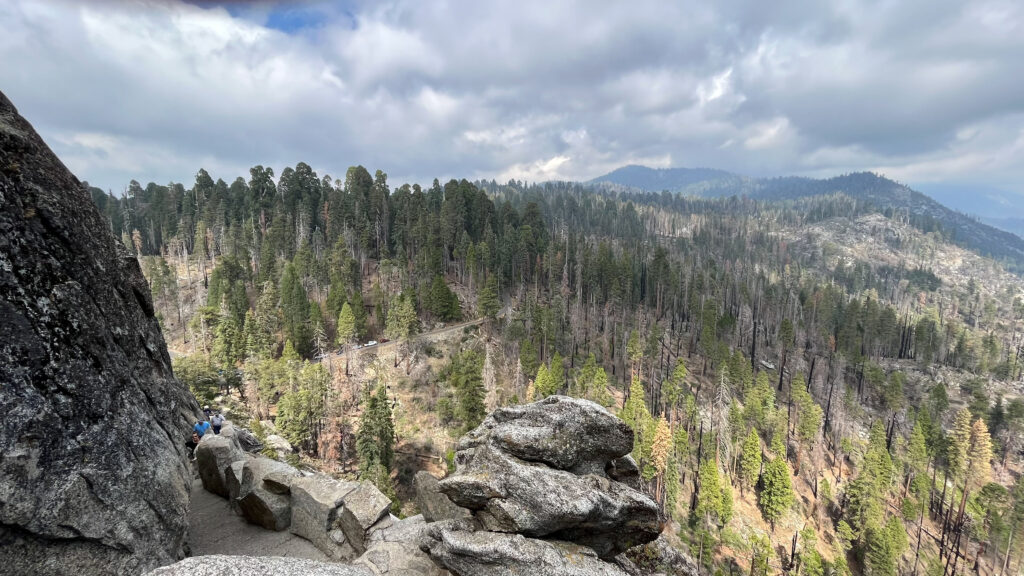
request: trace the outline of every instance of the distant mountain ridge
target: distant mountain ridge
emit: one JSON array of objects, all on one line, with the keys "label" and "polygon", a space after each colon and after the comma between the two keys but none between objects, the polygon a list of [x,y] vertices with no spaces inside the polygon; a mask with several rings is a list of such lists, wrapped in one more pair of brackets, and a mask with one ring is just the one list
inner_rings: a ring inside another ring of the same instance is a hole
[{"label": "distant mountain ridge", "polygon": [[916,227],[926,231],[940,229],[955,243],[1000,261],[1016,273],[1024,273],[1024,239],[947,207],[934,199],[907,186],[871,172],[859,172],[823,179],[799,177],[751,178],[720,170],[701,168],[696,169],[680,168],[658,169],[629,165],[592,180],[588,184],[604,187],[653,192],[667,191],[706,197],[746,196],[753,199],[769,201],[791,200],[803,197],[839,193],[868,202],[881,212],[890,213],[897,211],[905,213]]}]

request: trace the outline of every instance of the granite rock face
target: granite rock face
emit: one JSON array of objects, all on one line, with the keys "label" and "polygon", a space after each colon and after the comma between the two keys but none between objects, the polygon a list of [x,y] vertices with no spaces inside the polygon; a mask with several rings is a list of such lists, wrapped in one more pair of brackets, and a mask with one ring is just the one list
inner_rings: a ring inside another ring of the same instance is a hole
[{"label": "granite rock face", "polygon": [[268,486],[267,477],[272,474],[290,486],[290,480],[299,476],[298,470],[285,463],[263,457],[256,457],[247,459],[243,465],[239,492],[236,498],[237,505],[244,517],[251,523],[259,525],[269,530],[282,531],[289,526],[291,519],[291,505],[289,495],[275,490],[281,486],[279,482],[271,481]]},{"label": "granite rock face", "polygon": [[427,525],[422,515],[417,515],[400,520],[388,518],[381,521],[371,529],[366,541],[367,549],[353,564],[365,568],[376,576],[443,576],[449,573],[440,567],[423,551],[419,547],[419,542]]},{"label": "granite rock face", "polygon": [[466,447],[489,443],[501,451],[524,461],[543,463],[553,468],[579,474],[603,474],[607,463],[611,460],[629,453],[633,447],[633,432],[626,423],[612,415],[596,403],[581,401],[562,396],[551,396],[540,401],[525,405],[504,408],[494,411],[484,424],[468,434],[460,443]]},{"label": "granite rock face", "polygon": [[146,282],[136,261],[115,238],[84,187],[55,156],[5,96],[0,93],[0,415],[0,548],[3,552],[0,574],[137,574],[181,558],[185,539],[191,477],[184,442],[199,409],[192,395],[174,377]]},{"label": "granite rock face", "polygon": [[295,558],[209,555],[185,559],[173,565],[152,571],[149,576],[373,576],[362,568],[341,564],[327,563]]},{"label": "granite rock face", "polygon": [[[439,482],[439,490],[457,505],[472,510],[474,519],[486,530],[569,541],[590,547],[600,556],[609,558],[629,548],[655,539],[661,531],[661,516],[657,504],[643,493],[608,477],[604,471],[609,464],[632,450],[632,432],[627,426],[595,403],[561,396],[554,396],[529,405],[496,410],[477,428],[460,441],[456,458],[457,473]],[[589,434],[600,439],[576,438],[573,434]]]},{"label": "granite rock face", "polygon": [[344,501],[344,497],[357,487],[359,483],[334,480],[321,474],[294,480],[291,485],[291,513],[290,532],[308,540],[330,557],[337,560],[352,560],[359,554],[355,548],[348,542],[339,522],[339,517]]},{"label": "granite rock face", "polygon": [[429,522],[452,519],[465,519],[470,517],[469,511],[453,503],[448,496],[440,492],[438,479],[426,471],[420,471],[414,476],[413,485],[416,496],[416,503],[424,519]]},{"label": "granite rock face", "polygon": [[569,543],[528,538],[521,535],[477,530],[470,522],[453,520],[428,524],[421,541],[421,546],[437,561],[459,576],[624,576],[628,574],[614,564],[603,561],[590,548]]},{"label": "granite rock face", "polygon": [[[618,480],[633,481],[637,465],[627,456],[634,443],[631,429],[596,403],[556,395],[533,404],[496,410],[460,441],[455,459],[456,472],[438,483],[437,489],[455,505],[471,512],[470,519],[445,520],[428,524],[420,545],[437,562],[459,576],[494,574],[623,574],[611,560],[626,550],[655,540],[661,532],[663,519],[657,504],[641,491]],[[423,479],[423,493],[429,494],[429,479]]]},{"label": "granite rock face", "polygon": [[204,489],[208,491],[226,498],[229,497],[229,489],[226,475],[229,468],[236,462],[246,461],[246,455],[232,436],[223,435],[214,435],[208,432],[201,440],[196,450],[196,463]]}]

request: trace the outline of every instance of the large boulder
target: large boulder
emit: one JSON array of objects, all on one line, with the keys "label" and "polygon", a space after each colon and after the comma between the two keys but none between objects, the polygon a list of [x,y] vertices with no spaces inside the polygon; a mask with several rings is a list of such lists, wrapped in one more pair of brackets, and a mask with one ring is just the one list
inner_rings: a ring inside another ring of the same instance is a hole
[{"label": "large boulder", "polygon": [[605,466],[605,472],[608,477],[614,480],[625,484],[637,490],[641,490],[641,478],[638,464],[632,456],[626,455],[611,461]]},{"label": "large boulder", "polygon": [[657,539],[642,546],[638,546],[615,558],[615,562],[619,567],[632,576],[647,576],[655,572],[669,576],[697,576],[699,572],[695,559],[673,547],[663,533]]},{"label": "large boulder", "polygon": [[148,576],[373,576],[363,568],[334,563],[327,563],[304,559],[284,557],[262,557],[209,555],[185,559],[175,564],[151,571]]},{"label": "large boulder", "polygon": [[331,558],[342,560],[351,560],[365,551],[368,533],[381,526],[380,521],[386,521],[391,503],[371,482],[348,482],[336,480],[326,475],[317,474],[309,477],[294,478],[290,484],[291,502],[291,532],[309,540]]},{"label": "large boulder", "polygon": [[241,487],[236,499],[237,505],[243,515],[249,522],[270,530],[281,531],[287,528],[291,521],[290,497],[276,490],[280,484],[276,481],[271,482],[272,489],[267,488],[267,476],[273,474],[290,486],[290,480],[300,476],[298,470],[285,463],[263,457],[255,457],[245,461],[242,471]]},{"label": "large boulder", "polygon": [[201,439],[196,451],[196,463],[204,490],[228,498],[229,492],[226,477],[227,470],[233,463],[246,460],[246,456],[233,437],[208,433]]},{"label": "large boulder", "polygon": [[4,95],[0,93],[0,415],[0,574],[138,574],[183,557],[191,477],[185,443],[191,423],[200,413],[190,392],[175,379],[147,286],[137,261],[114,236],[84,185],[73,176]]},{"label": "large boulder", "polygon": [[239,495],[244,490],[248,493],[248,486],[243,486],[242,483],[244,478],[243,474],[246,462],[242,459],[231,464],[225,471],[225,482],[228,493],[227,499],[230,507],[237,515],[242,515],[241,509],[238,505],[237,500]]},{"label": "large boulder", "polygon": [[379,521],[387,516],[391,505],[391,500],[371,483],[364,481],[343,497],[342,502],[343,506],[338,516],[338,523],[342,529],[348,541],[359,555],[366,550],[365,542],[367,531]]},{"label": "large boulder", "polygon": [[279,459],[283,459],[295,451],[292,446],[284,437],[274,434],[270,434],[265,437],[266,446],[275,451]]},{"label": "large boulder", "polygon": [[451,519],[469,518],[470,514],[468,510],[453,503],[446,494],[439,491],[439,480],[427,471],[418,471],[414,477],[413,482],[417,507],[425,520],[429,522]]},{"label": "large boulder", "polygon": [[399,520],[389,516],[371,527],[366,540],[368,549],[352,564],[364,567],[375,575],[408,576],[444,576],[449,573],[440,567],[418,546],[427,525],[422,514]]},{"label": "large boulder", "polygon": [[263,445],[255,435],[247,429],[239,427],[235,427],[235,432],[240,446],[246,453],[258,453],[263,449]]},{"label": "large boulder", "polygon": [[426,553],[419,549],[415,542],[377,542],[370,544],[367,550],[352,564],[366,569],[376,576],[443,576],[449,573],[437,565]]},{"label": "large boulder", "polygon": [[528,538],[521,535],[475,530],[471,522],[450,520],[429,524],[424,531],[421,546],[433,558],[460,576],[628,576],[625,572],[615,565],[602,560],[590,548],[569,543]]},{"label": "large boulder", "polygon": [[629,426],[597,404],[589,401],[562,396],[550,396],[540,401],[526,405],[500,408],[487,417],[482,425],[468,434],[460,443],[460,450],[489,442],[502,451],[525,461],[543,463],[551,467],[580,474],[603,474],[607,463],[611,460],[629,453],[633,447],[633,433]]},{"label": "large boulder", "polygon": [[440,490],[458,505],[474,510],[474,516],[487,530],[566,540],[589,546],[603,557],[611,557],[633,546],[655,539],[661,531],[661,517],[658,505],[646,495],[626,485],[595,474],[579,476],[569,472],[526,463],[499,450],[494,445],[486,444],[476,448],[459,472],[439,483]]},{"label": "large boulder", "polygon": [[323,475],[315,475],[294,479],[291,484],[291,511],[290,532],[308,540],[330,557],[336,560],[351,560],[358,555],[356,550],[347,540],[338,522],[344,496],[356,488],[359,483],[339,481]]},{"label": "large boulder", "polygon": [[[582,400],[555,396],[526,406],[497,410],[459,443],[454,474],[439,482],[438,488],[455,504],[473,511],[473,517],[487,530],[570,541],[591,547],[602,557],[610,558],[633,546],[654,540],[661,531],[662,518],[657,504],[640,491],[608,477],[605,471],[613,461],[623,467],[631,461],[622,459],[632,449],[632,434],[627,427],[597,404]],[[595,434],[605,440],[599,443],[588,440],[571,441],[564,430]]]}]

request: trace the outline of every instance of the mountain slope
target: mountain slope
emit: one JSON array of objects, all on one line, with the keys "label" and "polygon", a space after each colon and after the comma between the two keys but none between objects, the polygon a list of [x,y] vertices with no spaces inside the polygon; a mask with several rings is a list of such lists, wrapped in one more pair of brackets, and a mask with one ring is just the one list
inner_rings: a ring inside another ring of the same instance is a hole
[{"label": "mountain slope", "polygon": [[735,174],[720,170],[703,168],[682,168],[654,169],[637,165],[628,165],[590,181],[589,184],[600,184],[651,191],[689,192],[699,194],[700,190],[719,185],[737,186],[748,179]]},{"label": "mountain slope", "polygon": [[791,177],[749,179],[723,171],[706,169],[652,169],[639,166],[628,166],[590,181],[596,184],[614,184],[622,187],[650,191],[666,190],[708,197],[719,197],[737,195],[768,201],[790,200],[804,197],[840,193],[869,203],[882,213],[902,213],[916,227],[926,232],[939,231],[957,244],[1001,261],[1010,269],[1019,273],[1024,271],[1024,241],[1020,237],[953,210],[926,195],[887,178],[868,172],[853,173],[826,179]]}]

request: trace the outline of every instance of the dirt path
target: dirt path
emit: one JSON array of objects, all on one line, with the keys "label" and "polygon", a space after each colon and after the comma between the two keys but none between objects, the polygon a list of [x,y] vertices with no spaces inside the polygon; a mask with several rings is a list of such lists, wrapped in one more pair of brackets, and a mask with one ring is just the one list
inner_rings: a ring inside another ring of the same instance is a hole
[{"label": "dirt path", "polygon": [[196,479],[193,483],[189,520],[189,543],[192,556],[212,555],[216,554],[254,556],[282,556],[324,561],[331,560],[309,541],[292,534],[288,531],[276,532],[248,523],[231,510],[226,500],[204,490],[200,480]]}]

